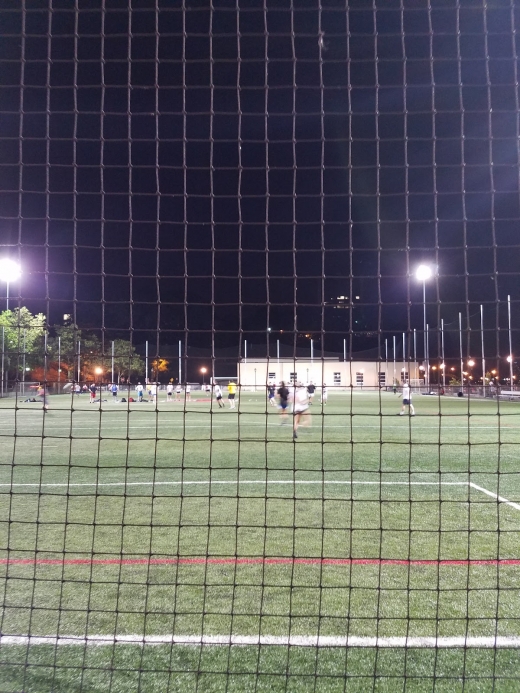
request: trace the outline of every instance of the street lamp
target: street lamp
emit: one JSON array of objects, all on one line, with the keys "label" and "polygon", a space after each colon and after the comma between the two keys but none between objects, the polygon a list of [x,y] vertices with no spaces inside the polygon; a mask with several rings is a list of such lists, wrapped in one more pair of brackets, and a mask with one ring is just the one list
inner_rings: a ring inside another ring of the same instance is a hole
[{"label": "street lamp", "polygon": [[427,282],[433,275],[433,270],[431,266],[425,265],[419,265],[416,270],[415,275],[416,279],[423,283],[423,334],[424,346],[425,374],[425,383],[429,386],[429,353],[427,331],[426,300],[425,287]]},{"label": "street lamp", "polygon": [[205,375],[207,371],[208,370],[204,367],[203,366],[200,370],[201,374],[202,372],[203,380],[203,389],[205,389]]},{"label": "street lamp", "polygon": [[6,282],[6,309],[9,310],[9,287],[10,283],[17,280],[21,275],[21,269],[19,264],[10,258],[2,258],[0,261],[0,280]]}]

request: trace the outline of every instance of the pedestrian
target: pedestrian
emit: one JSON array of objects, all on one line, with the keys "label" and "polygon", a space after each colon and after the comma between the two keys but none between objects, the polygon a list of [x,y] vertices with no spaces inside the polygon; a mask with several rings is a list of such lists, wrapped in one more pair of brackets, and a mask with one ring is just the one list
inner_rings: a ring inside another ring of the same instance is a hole
[{"label": "pedestrian", "polygon": [[[293,438],[298,439],[297,431],[300,425],[302,417],[308,418],[309,414],[309,407],[308,392],[303,383],[299,383],[294,389],[293,400]],[[304,425],[310,425],[310,419],[308,423]]]},{"label": "pedestrian", "polygon": [[277,392],[279,399],[279,404],[281,421],[281,425],[286,423],[288,419],[287,409],[288,407],[289,391],[284,382],[282,381],[279,388]]},{"label": "pedestrian", "polygon": [[219,408],[224,408],[224,405],[222,401],[222,390],[219,384],[215,384],[214,387],[214,392],[217,403]]},{"label": "pedestrian", "polygon": [[139,381],[137,385],[136,384],[136,389],[137,401],[139,402],[143,402],[143,386]]},{"label": "pedestrian", "polygon": [[235,382],[231,380],[228,384],[228,396],[229,408],[231,409],[235,409],[235,398],[237,386]]},{"label": "pedestrian", "polygon": [[411,416],[415,416],[414,408],[412,402],[412,395],[410,386],[408,383],[404,383],[402,387],[402,406],[401,411],[398,415],[403,416],[407,407],[408,406],[409,413]]}]

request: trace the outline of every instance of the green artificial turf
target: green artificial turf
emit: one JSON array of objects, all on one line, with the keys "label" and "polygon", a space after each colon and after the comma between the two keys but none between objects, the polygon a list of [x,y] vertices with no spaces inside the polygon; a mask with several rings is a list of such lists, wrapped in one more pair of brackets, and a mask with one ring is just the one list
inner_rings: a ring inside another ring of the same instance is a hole
[{"label": "green artificial turf", "polygon": [[[220,410],[206,401],[183,403],[89,405],[87,398],[53,397],[45,414],[37,404],[0,401],[0,537],[3,609],[0,648],[0,691],[407,691],[516,691],[520,686],[516,637],[520,637],[520,585],[519,574],[520,476],[518,465],[520,404],[453,397],[415,396],[416,417],[397,417],[402,402],[390,392],[332,394],[326,407],[313,403],[312,426],[300,429],[298,440],[261,393],[243,393],[236,410]],[[273,636],[386,638],[503,637],[511,645],[498,648],[368,646],[286,645],[113,644],[113,636]],[[5,636],[79,636],[78,645],[12,643]],[[106,645],[84,644],[85,635],[112,638]]]}]

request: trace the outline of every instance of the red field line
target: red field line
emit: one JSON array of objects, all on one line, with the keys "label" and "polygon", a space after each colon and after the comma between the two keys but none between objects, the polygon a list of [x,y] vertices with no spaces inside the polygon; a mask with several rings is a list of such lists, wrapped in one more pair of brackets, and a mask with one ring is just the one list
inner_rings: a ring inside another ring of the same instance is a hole
[{"label": "red field line", "polygon": [[520,559],[443,559],[437,560],[403,559],[355,558],[308,558],[286,557],[210,557],[124,558],[24,558],[9,557],[0,559],[0,565],[69,566],[89,565],[94,566],[141,566],[180,565],[297,565],[324,566],[349,566],[353,565],[396,566],[520,566]]}]

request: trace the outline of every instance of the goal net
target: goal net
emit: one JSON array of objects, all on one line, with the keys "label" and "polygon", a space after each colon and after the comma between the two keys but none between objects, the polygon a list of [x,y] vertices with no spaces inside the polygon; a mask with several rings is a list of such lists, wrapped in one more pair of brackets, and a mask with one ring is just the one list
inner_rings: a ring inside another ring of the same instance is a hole
[{"label": "goal net", "polygon": [[518,471],[519,177],[518,9],[515,2],[384,0],[225,0],[216,3],[126,0],[5,0],[0,11],[0,352],[0,562],[2,573],[0,624],[0,691],[308,691],[518,689],[520,628],[518,595],[520,484]]}]

